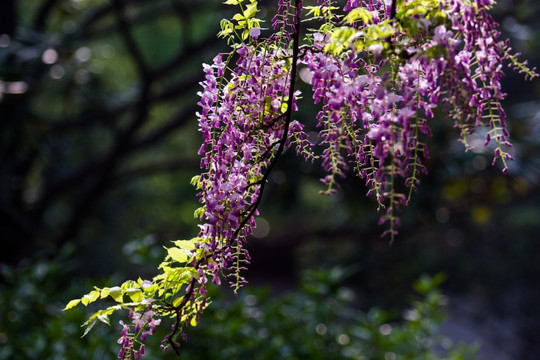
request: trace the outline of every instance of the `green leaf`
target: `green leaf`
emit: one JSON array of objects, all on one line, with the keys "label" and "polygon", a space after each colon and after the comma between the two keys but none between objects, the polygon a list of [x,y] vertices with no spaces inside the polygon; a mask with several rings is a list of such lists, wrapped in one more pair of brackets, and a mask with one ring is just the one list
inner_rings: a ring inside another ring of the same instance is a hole
[{"label": "green leaf", "polygon": [[101,290],[100,297],[101,299],[106,298],[109,294],[109,288],[104,288]]},{"label": "green leaf", "polygon": [[195,210],[194,214],[194,218],[196,218],[201,219],[205,212],[205,207],[199,207],[199,208]]},{"label": "green leaf", "polygon": [[168,253],[168,255],[174,260],[178,262],[183,263],[187,261],[188,257],[186,251],[182,249],[175,247],[167,249]]},{"label": "green leaf", "polygon": [[76,299],[69,301],[69,302],[65,307],[63,310],[63,311],[68,310],[76,306],[77,305],[81,302],[81,299]]},{"label": "green leaf", "polygon": [[143,295],[141,290],[137,288],[131,288],[126,290],[126,294],[130,297],[133,302],[141,302],[143,299]]},{"label": "green leaf", "polygon": [[257,3],[252,3],[246,7],[246,9],[244,12],[244,17],[247,19],[254,17],[255,15],[258,11],[257,7]]},{"label": "green leaf", "polygon": [[116,301],[120,303],[124,302],[123,301],[123,295],[122,291],[120,287],[116,286],[108,289],[108,295],[109,295]]},{"label": "green leaf", "polygon": [[86,336],[94,326],[96,324],[96,320],[95,319],[89,323],[88,324],[82,336],[81,337],[81,338]]},{"label": "green leaf", "polygon": [[364,24],[368,24],[368,23],[372,22],[372,12],[366,9],[359,7],[361,8],[356,8],[350,11],[348,15],[344,18],[350,24],[351,24],[359,19],[361,19]]},{"label": "green leaf", "polygon": [[426,275],[428,274],[423,274],[413,285],[414,290],[423,295],[425,295],[434,290],[442,283],[445,281],[446,277],[445,273],[438,273],[433,276]]},{"label": "green leaf", "polygon": [[243,1],[241,0],[228,0],[224,2],[224,4],[231,5],[237,5]]},{"label": "green leaf", "polygon": [[244,20],[245,20],[245,16],[239,13],[238,13],[234,15],[232,19],[235,20],[239,21]]},{"label": "green leaf", "polygon": [[194,250],[195,248],[196,239],[191,239],[193,240],[179,240],[173,241],[174,244],[181,249]]}]

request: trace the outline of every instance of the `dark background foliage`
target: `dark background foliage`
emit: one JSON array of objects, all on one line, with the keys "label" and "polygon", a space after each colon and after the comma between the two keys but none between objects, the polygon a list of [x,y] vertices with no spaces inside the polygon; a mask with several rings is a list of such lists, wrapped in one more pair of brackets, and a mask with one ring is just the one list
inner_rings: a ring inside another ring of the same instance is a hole
[{"label": "dark background foliage", "polygon": [[[83,313],[60,314],[63,304],[96,285],[107,285],[135,276],[152,277],[168,240],[191,237],[198,231],[192,214],[198,203],[188,180],[199,171],[197,152],[200,140],[196,127],[198,81],[202,79],[201,62],[209,62],[216,53],[227,48],[216,36],[221,18],[232,15],[219,1],[161,0],[5,0],[0,3],[0,107],[0,236],[1,240],[0,347],[26,354],[21,357],[54,358],[55,354],[72,354],[73,358],[103,358],[98,338],[112,334],[105,327],[82,341],[78,340]],[[375,305],[400,309],[410,300],[410,284],[422,273],[446,272],[447,280],[442,288],[450,295],[452,320],[443,328],[458,339],[485,342],[480,354],[490,359],[539,358],[540,348],[536,340],[540,317],[540,235],[540,82],[527,82],[512,72],[503,80],[515,157],[507,177],[491,164],[491,149],[482,149],[482,135],[477,136],[477,151],[465,153],[455,130],[441,115],[433,123],[434,136],[430,141],[429,171],[411,205],[403,211],[403,226],[394,245],[379,237],[383,229],[377,225],[376,204],[365,197],[363,182],[351,176],[341,182],[341,191],[331,198],[318,195],[322,174],[318,164],[306,164],[289,152],[279,161],[265,193],[258,230],[249,245],[253,261],[246,275],[252,286],[267,284],[279,292],[295,287],[302,269],[354,264],[356,271],[346,282],[357,294],[355,305],[365,310]],[[501,1],[492,12],[512,46],[534,65],[540,62],[540,5],[533,1]],[[310,124],[317,109],[310,104],[310,91],[306,89],[297,118]],[[269,0],[260,17],[271,14],[273,3]],[[49,343],[44,333],[57,339]]]}]

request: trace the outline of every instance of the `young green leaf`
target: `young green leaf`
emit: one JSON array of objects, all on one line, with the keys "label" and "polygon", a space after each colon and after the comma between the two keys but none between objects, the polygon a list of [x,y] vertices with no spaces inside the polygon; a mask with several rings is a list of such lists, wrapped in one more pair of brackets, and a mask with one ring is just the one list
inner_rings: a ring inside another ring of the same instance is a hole
[{"label": "young green leaf", "polygon": [[175,247],[167,249],[168,253],[168,255],[174,260],[181,263],[185,263],[187,261],[188,257],[186,251],[182,249]]},{"label": "young green leaf", "polygon": [[178,247],[182,249],[190,250],[194,250],[195,248],[195,243],[197,238],[190,240],[177,240],[172,242]]},{"label": "young green leaf", "polygon": [[141,302],[143,299],[143,295],[141,290],[137,288],[131,288],[126,290],[126,293],[130,298],[133,302]]},{"label": "young green leaf", "polygon": [[122,291],[120,287],[116,286],[108,289],[108,295],[109,295],[117,302],[122,303],[123,301],[123,295]]},{"label": "young green leaf", "polygon": [[77,305],[81,302],[81,299],[76,299],[69,301],[69,302],[65,307],[63,310],[63,311],[68,310],[76,306]]}]

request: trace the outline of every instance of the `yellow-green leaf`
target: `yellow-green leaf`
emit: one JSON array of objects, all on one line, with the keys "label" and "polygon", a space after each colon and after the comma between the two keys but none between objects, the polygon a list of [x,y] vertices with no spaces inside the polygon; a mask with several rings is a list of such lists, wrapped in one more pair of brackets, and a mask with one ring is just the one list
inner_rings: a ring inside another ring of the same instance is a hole
[{"label": "yellow-green leaf", "polygon": [[178,247],[182,249],[193,250],[195,249],[195,239],[191,239],[193,240],[177,240],[172,242]]},{"label": "yellow-green leaf", "polygon": [[173,306],[175,307],[179,306],[183,298],[184,297],[180,297],[176,298],[173,302]]},{"label": "yellow-green leaf", "polygon": [[258,11],[257,7],[257,3],[253,3],[249,5],[248,5],[245,10],[244,15],[246,19],[252,18]]},{"label": "yellow-green leaf", "polygon": [[[191,185],[196,187],[197,191],[198,190],[202,188],[201,177],[200,175],[193,176],[190,182]],[[222,32],[224,32],[228,29],[231,33],[233,30],[229,27],[230,22],[227,24],[225,24],[225,29],[223,25],[222,26]]]},{"label": "yellow-green leaf", "polygon": [[205,213],[205,208],[203,207],[199,207],[199,208],[195,210],[194,214],[194,218],[196,218],[201,219],[202,217]]},{"label": "yellow-green leaf", "polygon": [[103,299],[104,298],[106,298],[109,294],[109,288],[103,288],[101,291],[100,297]]},{"label": "yellow-green leaf", "polygon": [[100,296],[100,291],[96,290],[92,291],[92,292],[88,294],[90,298],[90,302],[93,302],[97,300]]},{"label": "yellow-green leaf", "polygon": [[83,304],[84,305],[86,306],[90,303],[95,301],[99,298],[100,292],[100,291],[95,290],[85,295],[80,299]]},{"label": "yellow-green leaf", "polygon": [[320,6],[305,6],[304,9],[308,10],[308,14],[307,12],[306,16],[313,15],[314,17],[318,17],[321,16],[321,11],[322,11]]},{"label": "yellow-green leaf", "polygon": [[143,295],[140,289],[136,288],[131,288],[126,290],[126,294],[130,297],[133,302],[141,302],[143,299]]},{"label": "yellow-green leaf", "polygon": [[109,288],[109,295],[116,301],[122,303],[123,301],[123,296],[122,291],[120,287],[116,286],[116,287]]},{"label": "yellow-green leaf", "polygon": [[69,302],[63,310],[64,311],[72,308],[79,304],[81,301],[81,299],[74,299]]},{"label": "yellow-green leaf", "polygon": [[245,20],[245,16],[239,13],[238,13],[234,15],[232,19],[235,20],[239,21],[241,20]]},{"label": "yellow-green leaf", "polygon": [[174,260],[182,263],[187,261],[188,257],[185,251],[185,250],[175,247],[171,248],[169,248],[167,249],[168,253],[169,256]]},{"label": "yellow-green leaf", "polygon": [[360,8],[356,8],[350,11],[348,15],[344,19],[350,24],[351,24],[359,19],[361,19],[364,24],[368,24],[368,23],[372,22],[372,12],[368,10],[361,7]]}]

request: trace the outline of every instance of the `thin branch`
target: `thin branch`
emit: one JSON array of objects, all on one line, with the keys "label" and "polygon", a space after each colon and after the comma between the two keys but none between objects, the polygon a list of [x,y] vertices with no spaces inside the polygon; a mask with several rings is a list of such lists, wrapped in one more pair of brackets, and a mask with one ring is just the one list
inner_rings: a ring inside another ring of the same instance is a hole
[{"label": "thin branch", "polygon": [[47,20],[49,16],[57,1],[58,0],[46,0],[40,6],[33,24],[33,29],[39,31],[45,29]]},{"label": "thin branch", "polygon": [[194,45],[188,45],[183,48],[178,52],[176,56],[168,62],[157,68],[152,72],[152,75],[157,78],[163,77],[172,71],[177,69],[181,63],[188,60],[189,58],[199,56],[197,55],[209,48],[215,49],[222,41],[217,37],[213,36],[209,37],[203,41]]},{"label": "thin branch", "polygon": [[[60,194],[79,186],[95,174],[99,173],[100,171],[117,150],[108,149],[105,153],[96,156],[95,158],[88,161],[70,174],[54,182],[47,185],[43,196],[37,203],[35,209],[35,213],[38,214],[44,211],[49,206],[50,202]],[[194,114],[197,108],[194,105],[181,111],[169,122],[140,139],[136,140],[124,133],[123,138],[130,141],[123,145],[122,153],[124,153],[123,157],[126,157],[142,150],[147,147],[152,145],[169,135],[175,130],[188,123],[191,118],[191,114]],[[120,114],[109,113],[107,118],[113,118],[116,116],[120,117]],[[85,116],[81,121],[76,123],[84,127]]]},{"label": "thin branch", "polygon": [[147,81],[149,71],[145,61],[143,55],[138,46],[130,31],[130,25],[126,19],[124,15],[124,9],[125,7],[124,0],[113,0],[113,4],[118,25],[121,36],[126,46],[134,61],[137,68],[143,79],[143,81]]}]

